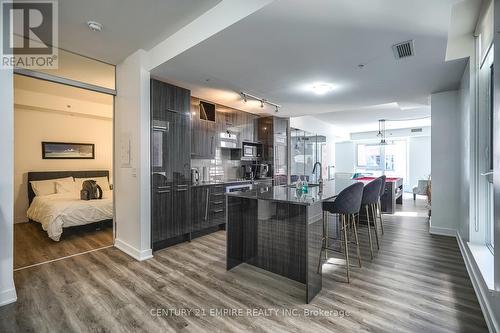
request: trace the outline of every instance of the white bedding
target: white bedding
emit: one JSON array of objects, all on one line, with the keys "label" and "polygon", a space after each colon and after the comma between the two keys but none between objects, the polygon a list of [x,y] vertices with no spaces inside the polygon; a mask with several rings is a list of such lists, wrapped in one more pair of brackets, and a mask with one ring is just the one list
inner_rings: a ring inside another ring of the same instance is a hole
[{"label": "white bedding", "polygon": [[88,224],[113,218],[113,206],[112,191],[103,191],[103,198],[99,200],[81,200],[79,193],[60,193],[43,196],[36,196],[28,209],[27,214],[29,218],[42,224],[43,229],[47,232],[49,237],[55,241],[59,241],[64,228],[68,227]]}]

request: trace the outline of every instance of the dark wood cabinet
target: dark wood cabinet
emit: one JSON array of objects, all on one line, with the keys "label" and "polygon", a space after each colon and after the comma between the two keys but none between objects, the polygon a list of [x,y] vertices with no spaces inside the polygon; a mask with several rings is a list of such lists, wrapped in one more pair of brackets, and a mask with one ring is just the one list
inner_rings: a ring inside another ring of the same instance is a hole
[{"label": "dark wood cabinet", "polygon": [[192,213],[192,230],[193,232],[201,230],[205,228],[208,220],[208,212],[209,196],[210,186],[193,186],[191,190],[191,201],[193,202]]},{"label": "dark wood cabinet", "polygon": [[153,246],[159,242],[163,240],[168,239],[171,232],[169,225],[173,222],[172,215],[172,209],[171,211],[173,195],[172,193],[172,189],[169,185],[168,187],[159,187],[155,188],[152,197],[152,240]]},{"label": "dark wood cabinet", "polygon": [[199,186],[192,187],[191,198],[192,202],[197,204],[193,205],[192,213],[192,232],[197,232],[206,229],[219,226],[220,227],[225,225],[226,221],[226,187],[234,184],[226,183],[228,184],[222,184]]},{"label": "dark wood cabinet", "polygon": [[172,209],[172,232],[169,236],[173,237],[188,234],[190,233],[192,228],[191,211],[191,189],[189,184],[179,184],[174,186],[173,202]]},{"label": "dark wood cabinet", "polygon": [[190,105],[192,117],[192,128],[191,155],[193,158],[204,159],[211,159],[215,158],[217,144],[216,129],[216,122],[201,119],[199,106],[200,100],[195,98],[193,98]]},{"label": "dark wood cabinet", "polygon": [[190,94],[189,90],[178,87],[156,80],[151,80],[151,168],[152,173],[151,180],[152,190],[151,223],[152,249],[156,250],[167,246],[170,240],[190,234],[191,226],[190,164],[191,152],[191,141]]}]

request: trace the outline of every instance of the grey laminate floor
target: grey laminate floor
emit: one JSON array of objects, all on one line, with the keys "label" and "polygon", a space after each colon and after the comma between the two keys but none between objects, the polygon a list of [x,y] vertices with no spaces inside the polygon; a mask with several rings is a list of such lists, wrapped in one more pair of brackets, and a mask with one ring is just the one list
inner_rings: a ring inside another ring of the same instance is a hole
[{"label": "grey laminate floor", "polygon": [[344,283],[344,270],[342,266],[324,265],[323,290],[309,305],[302,304],[302,290],[297,283],[247,265],[241,265],[228,273],[225,269],[225,233],[222,231],[157,252],[152,260],[137,262],[116,249],[111,248],[15,272],[15,281],[18,291],[18,303],[0,308],[0,332],[23,331],[50,332],[98,332],[102,331],[123,332],[131,331],[144,332],[183,331],[187,332],[226,331],[297,332],[486,332],[487,328],[458,248],[455,239],[429,235],[427,222],[420,203],[416,207],[411,200],[404,203],[405,211],[396,216],[386,217],[385,234],[381,239],[381,249],[371,263],[366,246],[366,229],[361,229],[363,268],[352,268],[351,284]]}]

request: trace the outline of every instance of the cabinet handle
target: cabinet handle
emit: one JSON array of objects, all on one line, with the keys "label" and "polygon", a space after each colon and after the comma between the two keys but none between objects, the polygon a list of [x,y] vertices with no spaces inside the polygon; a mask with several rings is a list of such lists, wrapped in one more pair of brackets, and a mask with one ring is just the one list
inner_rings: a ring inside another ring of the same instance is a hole
[{"label": "cabinet handle", "polygon": [[218,205],[216,204],[221,204],[224,202],[222,201],[217,201],[212,203]]},{"label": "cabinet handle", "polygon": [[157,190],[156,192],[159,194],[169,193],[172,191],[168,190]]},{"label": "cabinet handle", "polygon": [[175,191],[179,192],[188,191],[188,189],[186,188],[182,188],[184,189],[178,189]]},{"label": "cabinet handle", "polygon": [[158,189],[162,189],[160,190],[165,189],[169,189],[172,187],[168,186],[158,186]]},{"label": "cabinet handle", "polygon": [[220,196],[224,195],[224,193],[212,193],[213,196]]},{"label": "cabinet handle", "polygon": [[205,220],[206,222],[208,218],[208,214],[209,200],[209,188],[207,188],[206,205],[205,216]]},{"label": "cabinet handle", "polygon": [[214,153],[213,150],[214,136],[212,136],[211,139],[211,148],[210,153],[213,154]]},{"label": "cabinet handle", "polygon": [[217,210],[213,210],[214,213],[220,213],[224,211],[223,209],[219,209]]},{"label": "cabinet handle", "polygon": [[177,185],[178,188],[183,188],[188,187],[188,185]]}]

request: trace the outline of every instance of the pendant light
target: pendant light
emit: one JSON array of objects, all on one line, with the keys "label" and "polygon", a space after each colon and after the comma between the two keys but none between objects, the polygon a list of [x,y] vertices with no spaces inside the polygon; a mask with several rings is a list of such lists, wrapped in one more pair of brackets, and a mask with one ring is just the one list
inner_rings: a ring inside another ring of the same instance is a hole
[{"label": "pendant light", "polygon": [[376,136],[380,138],[380,142],[379,145],[387,145],[386,139],[385,120],[386,119],[383,119],[379,120],[379,130]]}]

